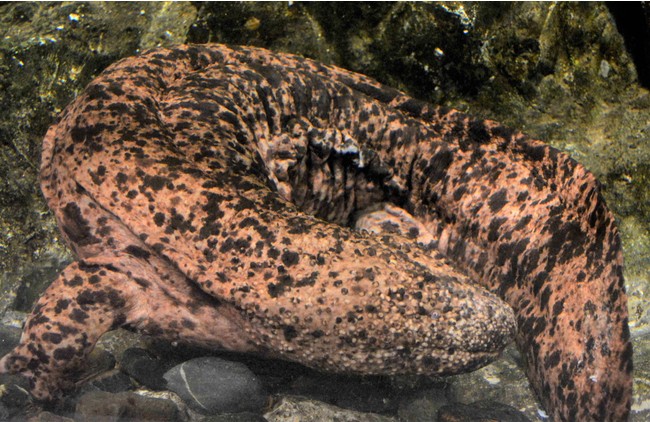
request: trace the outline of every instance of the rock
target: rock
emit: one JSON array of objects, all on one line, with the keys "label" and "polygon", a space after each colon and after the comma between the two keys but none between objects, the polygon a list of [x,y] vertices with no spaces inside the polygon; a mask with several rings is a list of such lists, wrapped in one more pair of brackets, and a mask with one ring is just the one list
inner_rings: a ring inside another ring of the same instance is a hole
[{"label": "rock", "polygon": [[310,372],[300,376],[291,382],[290,388],[281,390],[282,394],[305,396],[343,408],[361,412],[378,413],[390,413],[396,411],[400,399],[399,392],[391,387],[387,377],[363,377],[347,376]]},{"label": "rock", "polygon": [[0,383],[4,385],[0,389],[0,403],[10,410],[10,413],[24,409],[32,403],[31,397],[27,391],[29,384],[26,378],[20,375],[16,375],[0,374]]},{"label": "rock", "polygon": [[166,383],[163,377],[165,369],[160,361],[150,356],[146,350],[138,348],[128,348],[123,354],[120,363],[120,368],[138,382],[151,389],[158,390],[166,389]]},{"label": "rock", "polygon": [[112,370],[100,375],[89,382],[85,385],[95,390],[103,391],[112,393],[116,393],[130,390],[134,387],[130,377],[126,374],[118,370]]},{"label": "rock", "polygon": [[[630,422],[643,422],[650,421],[650,383],[646,380],[650,379],[650,350],[644,349],[642,350],[634,349],[635,369],[635,375],[639,369],[640,365],[644,371],[643,377],[635,378],[634,389],[634,400],[632,405],[632,409],[630,417]],[[645,335],[644,342],[650,346],[650,335]]]},{"label": "rock", "polygon": [[28,268],[26,268],[24,274],[19,271],[8,274],[9,278],[19,274],[22,279],[19,287],[15,292],[15,299],[13,304],[13,308],[18,311],[29,313],[35,301],[40,297],[43,292],[57,276],[72,260],[67,254],[57,251],[44,254]]},{"label": "rock", "polygon": [[520,355],[515,347],[512,345],[507,347],[503,353],[503,358],[498,360],[487,366],[471,373],[463,374],[449,378],[450,385],[447,391],[447,396],[451,402],[470,403],[478,398],[511,405],[521,410],[531,419],[538,418],[539,405],[524,374]]},{"label": "rock", "polygon": [[531,422],[526,416],[514,408],[500,403],[488,401],[479,401],[468,405],[457,403],[450,405],[443,406],[438,413],[438,422],[497,422],[501,421],[506,422]]},{"label": "rock", "polygon": [[17,327],[0,325],[0,356],[3,356],[11,350],[18,344],[22,330]]},{"label": "rock", "polygon": [[142,335],[125,329],[119,328],[119,329],[105,333],[98,341],[95,347],[100,348],[112,354],[113,356],[121,358],[126,350],[130,348],[142,348],[150,350],[146,345]]},{"label": "rock", "polygon": [[28,422],[74,422],[74,420],[66,417],[62,416],[46,411],[42,411],[35,416],[29,419]]},{"label": "rock", "polygon": [[84,367],[82,372],[79,376],[79,379],[85,379],[92,378],[102,373],[112,370],[115,366],[116,360],[112,354],[100,348],[94,348],[87,358],[84,362]]},{"label": "rock", "polygon": [[323,22],[319,22],[304,6],[292,7],[288,3],[276,2],[202,2],[198,8],[197,19],[187,32],[187,43],[202,43],[219,40],[218,42],[259,46],[281,51],[303,54],[327,63],[334,61],[337,52],[329,42],[328,38],[323,36]]},{"label": "rock", "polygon": [[230,414],[212,415],[201,419],[200,422],[268,422],[262,415],[249,412],[241,412],[243,413]]},{"label": "rock", "polygon": [[283,396],[271,411],[267,412],[264,416],[268,422],[292,422],[294,421],[307,422],[335,421],[340,422],[397,422],[395,418],[372,413],[363,413],[345,409],[339,408],[335,406],[313,400],[295,396]]},{"label": "rock", "polygon": [[2,403],[0,403],[0,420],[5,421],[5,420],[9,420],[10,414],[10,412],[8,408]]},{"label": "rock", "polygon": [[91,392],[82,396],[77,403],[75,421],[90,422],[101,420],[109,422],[129,420],[146,421],[173,422],[180,421],[178,409],[172,401],[163,399],[144,397],[134,393],[125,392],[115,394],[104,392]]},{"label": "rock", "polygon": [[420,392],[404,400],[399,407],[398,412],[399,420],[411,422],[427,422],[436,420],[438,411],[442,406],[446,405],[449,401],[446,396],[446,390],[442,388],[432,388]]},{"label": "rock", "polygon": [[168,389],[176,393],[193,409],[202,413],[214,414],[219,413],[236,413],[248,411],[254,412],[259,411],[266,405],[267,396],[259,379],[243,364],[212,357],[204,357],[190,360],[174,367],[164,374]]},{"label": "rock", "polygon": [[[133,389],[134,385],[131,378],[126,374],[115,368],[115,359],[112,354],[100,348],[96,347],[91,353],[87,362],[81,373],[76,379],[86,382],[80,383],[75,395],[82,395],[86,393],[98,391],[104,391],[112,393],[116,393],[126,391]],[[64,396],[62,400],[73,408],[75,404],[75,396]]]}]

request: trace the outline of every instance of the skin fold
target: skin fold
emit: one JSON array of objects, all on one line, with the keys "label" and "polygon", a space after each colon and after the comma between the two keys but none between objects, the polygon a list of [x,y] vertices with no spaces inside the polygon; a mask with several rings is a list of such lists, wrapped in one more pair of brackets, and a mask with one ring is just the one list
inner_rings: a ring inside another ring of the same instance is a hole
[{"label": "skin fold", "polygon": [[104,332],[120,326],[172,340],[290,360],[321,370],[367,374],[456,374],[476,369],[495,359],[513,336],[525,360],[528,379],[553,420],[623,420],[630,414],[632,361],[619,234],[593,175],[563,153],[494,122],[473,119],[457,111],[433,107],[360,75],[296,56],[247,47],[229,47],[217,44],[154,50],[113,64],[66,109],[44,139],[41,173],[42,190],[68,244],[78,257],[43,294],[28,320],[19,346],[0,361],[0,369],[28,377],[35,397],[49,400],[71,385],[71,375]]}]

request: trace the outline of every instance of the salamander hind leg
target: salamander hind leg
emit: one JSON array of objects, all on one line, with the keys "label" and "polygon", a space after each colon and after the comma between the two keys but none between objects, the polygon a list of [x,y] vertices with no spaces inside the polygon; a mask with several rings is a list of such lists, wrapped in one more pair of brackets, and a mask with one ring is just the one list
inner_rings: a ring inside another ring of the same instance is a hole
[{"label": "salamander hind leg", "polygon": [[110,265],[95,265],[76,261],[66,268],[52,284],[38,301],[26,323],[19,346],[0,360],[0,371],[22,375],[29,380],[32,395],[39,400],[51,400],[57,397],[62,389],[70,388],[74,383],[74,373],[101,335],[110,330],[127,322],[129,309],[133,307],[134,297],[133,281]]}]

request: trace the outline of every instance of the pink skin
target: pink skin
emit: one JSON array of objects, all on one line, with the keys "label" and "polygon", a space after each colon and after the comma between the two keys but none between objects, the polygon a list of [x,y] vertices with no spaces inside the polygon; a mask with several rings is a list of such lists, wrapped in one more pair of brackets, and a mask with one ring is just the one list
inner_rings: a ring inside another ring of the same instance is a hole
[{"label": "pink skin", "polygon": [[[292,360],[322,370],[376,374],[451,374],[469,371],[493,361],[513,335],[527,362],[527,376],[545,408],[555,420],[622,420],[630,410],[632,361],[618,232],[593,176],[568,156],[490,121],[476,121],[456,111],[430,107],[361,75],[294,56],[253,48],[206,45],[157,50],[114,64],[67,108],[43,140],[42,190],[78,260],[65,269],[39,301],[27,323],[20,345],[0,362],[2,370],[21,373],[31,381],[33,395],[49,400],[69,385],[67,374],[81,363],[100,335],[118,325],[174,340]],[[347,228],[356,222],[363,228],[377,227],[382,234],[370,235]]]}]

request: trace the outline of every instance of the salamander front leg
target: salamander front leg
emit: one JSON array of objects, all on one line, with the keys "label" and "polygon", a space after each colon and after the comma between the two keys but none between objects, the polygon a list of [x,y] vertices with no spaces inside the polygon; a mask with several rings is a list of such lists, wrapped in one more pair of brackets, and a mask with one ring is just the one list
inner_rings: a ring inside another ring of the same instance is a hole
[{"label": "salamander front leg", "polygon": [[0,361],[0,372],[18,373],[28,378],[33,396],[41,400],[51,400],[60,395],[61,390],[71,387],[74,382],[74,373],[83,359],[91,350],[101,335],[113,328],[128,322],[129,309],[133,306],[133,296],[135,283],[125,275],[109,265],[97,265],[75,262],[66,268],[52,284],[38,301],[26,323],[20,344]]}]

